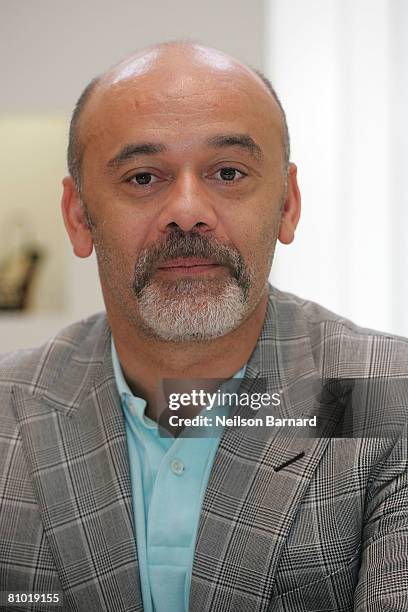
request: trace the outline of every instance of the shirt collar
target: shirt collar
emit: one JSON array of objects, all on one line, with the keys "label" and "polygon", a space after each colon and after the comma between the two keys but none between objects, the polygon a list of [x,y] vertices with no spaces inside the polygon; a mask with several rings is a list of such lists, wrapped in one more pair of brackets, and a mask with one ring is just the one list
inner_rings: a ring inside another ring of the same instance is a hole
[{"label": "shirt collar", "polygon": [[133,394],[128,385],[124,377],[121,365],[120,364],[116,349],[112,335],[111,337],[111,351],[113,367],[115,379],[119,395],[122,397],[125,393],[126,394],[133,397]]},{"label": "shirt collar", "polygon": [[[126,399],[131,399],[136,400],[140,405],[141,410],[143,414],[146,403],[144,399],[139,397],[134,396],[125,379],[123,373],[119,360],[113,338],[111,335],[111,352],[114,374],[117,388],[122,402],[126,402]],[[226,381],[222,386],[225,392],[229,391],[231,382],[234,379],[239,379],[244,378],[247,364],[244,364],[240,370],[236,372],[232,378]],[[232,385],[235,391],[235,384]]]}]

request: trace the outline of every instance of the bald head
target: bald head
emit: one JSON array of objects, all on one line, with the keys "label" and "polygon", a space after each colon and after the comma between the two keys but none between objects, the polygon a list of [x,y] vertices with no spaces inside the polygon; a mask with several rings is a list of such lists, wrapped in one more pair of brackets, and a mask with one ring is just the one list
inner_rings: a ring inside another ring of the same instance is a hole
[{"label": "bald head", "polygon": [[[270,81],[260,72],[249,67],[224,53],[217,50],[188,42],[172,42],[153,46],[125,59],[101,75],[93,79],[86,87],[78,100],[73,113],[70,126],[68,152],[68,168],[79,192],[81,188],[82,160],[86,143],[83,122],[90,118],[100,102],[109,96],[113,99],[120,96],[122,87],[132,82],[141,90],[148,79],[155,79],[166,84],[167,89],[174,88],[174,95],[179,95],[183,89],[191,95],[192,87],[215,87],[222,84],[247,90],[249,95],[254,91],[259,94],[267,95],[270,101],[270,113],[278,114],[280,125],[283,163],[285,175],[287,174],[290,154],[289,134],[285,114],[279,99]],[[254,113],[258,109],[254,103]]]}]

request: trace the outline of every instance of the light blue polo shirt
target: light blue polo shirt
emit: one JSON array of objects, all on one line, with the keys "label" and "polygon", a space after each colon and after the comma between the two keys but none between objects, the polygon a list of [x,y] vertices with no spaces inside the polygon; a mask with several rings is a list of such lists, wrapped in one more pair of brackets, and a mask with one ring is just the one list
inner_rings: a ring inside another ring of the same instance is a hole
[{"label": "light blue polo shirt", "polygon": [[[220,438],[220,429],[215,437],[161,437],[156,422],[145,416],[146,401],[133,395],[125,380],[112,338],[112,359],[115,378],[124,414],[129,458],[134,518],[144,612],[187,612],[188,608],[193,558],[199,517],[204,495]],[[222,385],[220,390],[227,393],[237,392],[246,368],[246,364],[233,377]],[[223,412],[227,411],[230,407],[219,407]]]}]

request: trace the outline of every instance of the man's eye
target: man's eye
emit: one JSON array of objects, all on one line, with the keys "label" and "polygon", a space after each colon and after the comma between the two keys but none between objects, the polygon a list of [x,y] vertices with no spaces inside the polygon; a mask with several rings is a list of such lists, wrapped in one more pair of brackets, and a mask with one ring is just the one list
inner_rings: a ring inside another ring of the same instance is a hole
[{"label": "man's eye", "polygon": [[235,168],[231,167],[225,167],[218,170],[215,174],[216,178],[217,178],[223,181],[232,182],[245,176],[243,172],[241,172]]},{"label": "man's eye", "polygon": [[139,185],[148,185],[154,183],[158,180],[158,177],[157,177],[151,173],[145,172],[141,173],[138,173],[132,176],[128,179],[128,182],[132,183],[136,183]]}]

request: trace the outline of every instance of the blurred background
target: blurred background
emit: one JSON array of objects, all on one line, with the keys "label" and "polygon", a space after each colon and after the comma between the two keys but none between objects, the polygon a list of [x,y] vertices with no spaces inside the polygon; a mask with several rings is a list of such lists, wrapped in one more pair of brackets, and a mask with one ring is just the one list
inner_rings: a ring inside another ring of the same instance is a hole
[{"label": "blurred background", "polygon": [[297,164],[304,209],[294,244],[278,247],[270,279],[276,286],[320,303],[364,326],[408,336],[408,189],[405,176],[408,157],[408,4],[405,0],[207,0],[203,2],[188,0],[118,0],[89,0],[85,2],[45,0],[0,1],[0,68],[2,77],[0,107],[0,352],[31,346],[46,340],[63,326],[103,308],[95,261],[74,258],[60,216],[61,179],[66,172],[65,156],[69,118],[78,95],[91,78],[126,55],[152,43],[187,38],[218,48],[263,71],[273,82],[286,109],[292,145],[292,160]]}]

